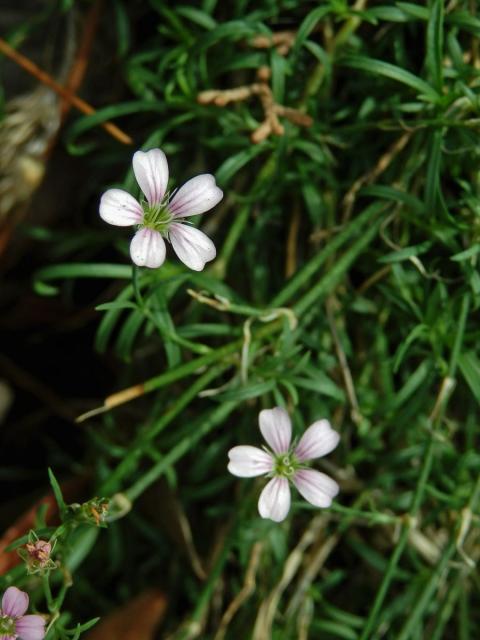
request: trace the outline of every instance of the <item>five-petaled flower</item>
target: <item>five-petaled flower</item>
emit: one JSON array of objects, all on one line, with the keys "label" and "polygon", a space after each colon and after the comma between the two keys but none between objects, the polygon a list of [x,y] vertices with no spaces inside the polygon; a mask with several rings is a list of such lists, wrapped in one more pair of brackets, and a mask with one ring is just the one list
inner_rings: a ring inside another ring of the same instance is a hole
[{"label": "five-petaled flower", "polygon": [[100,216],[107,223],[118,226],[136,226],[137,230],[130,244],[131,258],[136,265],[156,268],[162,265],[165,259],[166,249],[164,237],[170,241],[176,254],[185,265],[196,271],[201,271],[206,263],[214,259],[217,252],[212,241],[200,230],[186,223],[185,218],[206,212],[219,203],[223,196],[222,190],[217,187],[214,176],[210,174],[199,175],[189,180],[177,191],[172,194],[167,193],[169,174],[166,156],[161,149],[152,149],[146,152],[138,151],[133,156],[133,170],[137,181],[146,199],[140,203],[127,192],[118,188],[110,189],[103,194],[100,203]]},{"label": "five-petaled flower", "polygon": [[29,602],[29,598],[28,594],[13,586],[7,589],[3,596],[0,611],[0,640],[42,640],[45,636],[45,622],[44,618],[38,615],[24,615],[27,610]]},{"label": "five-petaled flower", "polygon": [[289,512],[291,499],[289,481],[293,483],[303,497],[314,506],[327,508],[339,491],[338,484],[328,476],[320,472],[306,467],[304,463],[310,460],[321,457],[331,452],[339,443],[339,434],[332,429],[328,420],[317,420],[307,429],[296,446],[291,447],[291,423],[288,413],[280,407],[261,411],[259,415],[259,424],[262,435],[272,451],[251,446],[236,446],[229,451],[228,471],[239,477],[253,477],[265,474],[270,480],[261,492],[258,504],[259,512],[262,518],[268,518],[276,522],[284,520]]}]

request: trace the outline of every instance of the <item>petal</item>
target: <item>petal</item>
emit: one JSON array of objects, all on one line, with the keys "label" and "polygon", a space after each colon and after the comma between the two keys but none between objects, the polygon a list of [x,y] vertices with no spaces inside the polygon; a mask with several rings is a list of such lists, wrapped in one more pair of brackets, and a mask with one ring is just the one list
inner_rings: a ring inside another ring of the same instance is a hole
[{"label": "petal", "polygon": [[289,511],[291,502],[289,485],[287,479],[282,477],[276,477],[271,479],[261,492],[258,504],[259,512],[262,518],[268,518],[276,522],[280,522],[285,519]]},{"label": "petal", "polygon": [[192,270],[199,271],[203,270],[205,263],[214,259],[216,255],[215,245],[203,232],[196,228],[179,223],[171,223],[169,229],[169,239],[176,254],[183,263]]},{"label": "petal", "polygon": [[45,633],[45,620],[41,616],[35,615],[29,615],[21,618],[16,623],[16,632],[19,636],[19,640],[43,640]]},{"label": "petal", "polygon": [[202,174],[191,179],[184,184],[176,193],[169,204],[169,210],[175,218],[195,215],[203,213],[209,210],[219,203],[223,197],[223,191],[216,186],[214,175],[209,174]]},{"label": "petal", "polygon": [[141,206],[130,194],[123,190],[119,189],[110,189],[101,196],[99,213],[101,218],[108,223],[117,226],[129,226],[141,223],[143,219],[143,211]]},{"label": "petal", "polygon": [[298,461],[301,462],[321,457],[329,453],[336,448],[339,442],[340,438],[339,434],[333,430],[328,420],[323,419],[315,422],[304,433],[295,449],[294,454]]},{"label": "petal", "polygon": [[302,469],[297,471],[293,477],[293,482],[300,493],[306,500],[315,506],[325,508],[330,506],[333,498],[339,493],[339,487],[337,483],[327,475],[315,470],[309,469]]},{"label": "petal", "polygon": [[253,446],[243,445],[245,446],[237,446],[231,449],[228,453],[229,458],[228,471],[234,475],[240,477],[253,477],[271,472],[273,469],[274,462],[272,456],[261,449]]},{"label": "petal", "polygon": [[151,229],[144,227],[137,231],[132,240],[130,246],[130,252],[132,260],[137,266],[145,266],[151,268],[156,268],[162,265],[165,259],[166,251],[165,243],[160,233]]},{"label": "petal", "polygon": [[163,200],[167,187],[169,175],[168,164],[164,152],[157,148],[146,152],[138,151],[134,154],[132,164],[135,177],[149,204],[152,205],[159,203]]},{"label": "petal", "polygon": [[16,618],[22,616],[28,608],[29,598],[28,594],[20,590],[16,587],[12,586],[7,589],[4,594],[2,600],[2,613],[10,617]]},{"label": "petal", "polygon": [[276,454],[280,454],[287,453],[289,449],[291,438],[291,422],[288,413],[282,408],[277,407],[267,410],[262,410],[259,415],[259,424],[261,432],[265,440]]}]

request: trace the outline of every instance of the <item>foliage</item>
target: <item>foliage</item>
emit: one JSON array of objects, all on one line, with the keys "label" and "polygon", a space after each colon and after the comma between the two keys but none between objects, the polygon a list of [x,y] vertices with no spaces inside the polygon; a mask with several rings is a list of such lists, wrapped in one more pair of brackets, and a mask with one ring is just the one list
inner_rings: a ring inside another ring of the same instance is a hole
[{"label": "foliage", "polygon": [[[92,496],[107,496],[129,506],[105,529],[75,527],[73,585],[64,604],[76,619],[92,619],[134,596],[145,585],[161,585],[170,604],[161,637],[184,638],[316,638],[352,640],[477,637],[480,627],[477,590],[479,467],[477,418],[480,389],[477,311],[480,299],[479,255],[478,78],[480,22],[470,2],[366,3],[251,0],[132,3],[116,0],[105,8],[104,27],[115,24],[115,38],[103,43],[107,64],[97,74],[120,74],[123,82],[94,115],[72,117],[62,137],[67,150],[92,167],[81,201],[83,219],[73,242],[67,216],[58,228],[44,229],[44,264],[32,275],[38,295],[62,296],[64,304],[79,305],[94,285],[96,309],[94,345],[100,362],[114,361],[106,395],[133,387],[129,395],[110,395],[104,406],[81,423],[81,455],[51,453],[55,474],[89,476]],[[98,198],[108,186],[121,184],[135,194],[130,162],[132,149],[108,138],[97,124],[113,119],[134,137],[136,148],[163,148],[180,183],[195,174],[211,170],[226,195],[222,206],[197,220],[218,246],[217,260],[202,273],[188,272],[174,257],[158,270],[132,271],[128,256],[129,231],[109,229],[98,220]],[[238,482],[226,473],[227,449],[245,443],[260,444],[257,428],[258,410],[277,405],[288,407],[299,433],[315,420],[326,416],[341,434],[341,445],[324,466],[342,485],[333,508],[318,513],[298,499],[283,526],[260,519],[256,510],[259,484]],[[220,106],[197,103],[198,93],[250,85],[264,66],[269,67],[275,101],[310,115],[314,124],[306,128],[283,118],[284,133],[253,144],[250,138],[265,116],[255,99]],[[286,30],[295,34],[288,52],[255,46],[255,38]],[[28,580],[18,567],[1,579],[5,585]],[[67,637],[53,627],[48,639]]]}]

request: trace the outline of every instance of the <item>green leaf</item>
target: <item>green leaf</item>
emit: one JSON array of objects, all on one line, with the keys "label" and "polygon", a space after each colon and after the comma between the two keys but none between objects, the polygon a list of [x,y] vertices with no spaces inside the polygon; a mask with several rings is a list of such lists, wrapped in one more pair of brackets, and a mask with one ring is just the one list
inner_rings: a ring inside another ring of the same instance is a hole
[{"label": "green leaf", "polygon": [[209,31],[217,27],[217,23],[214,18],[207,13],[198,9],[194,7],[186,6],[176,6],[176,13],[186,18],[195,24]]},{"label": "green leaf", "polygon": [[294,45],[292,49],[292,56],[296,56],[310,34],[322,19],[331,12],[331,8],[328,6],[319,6],[314,9],[304,18],[297,31]]},{"label": "green leaf", "polygon": [[381,185],[374,185],[365,187],[360,190],[360,195],[371,196],[388,200],[395,202],[402,202],[415,213],[422,214],[425,212],[425,205],[421,200],[412,194],[393,187]]},{"label": "green leaf", "polygon": [[392,252],[385,255],[377,260],[381,263],[390,264],[404,261],[414,256],[417,256],[427,252],[432,246],[434,242],[426,241],[418,245],[403,248]]},{"label": "green leaf", "polygon": [[60,513],[64,516],[67,510],[67,506],[63,498],[63,495],[59,484],[55,477],[55,476],[51,468],[48,468],[48,473],[50,482],[57,504],[59,508]]},{"label": "green leaf", "polygon": [[65,263],[43,268],[36,272],[34,277],[35,281],[40,281],[60,279],[91,278],[97,278],[130,279],[132,271],[131,265],[123,265],[99,263]]},{"label": "green leaf", "polygon": [[240,169],[247,165],[254,158],[265,151],[269,146],[266,142],[265,144],[251,145],[246,149],[230,157],[219,167],[215,173],[217,182],[222,186],[225,187]]},{"label": "green leaf", "polygon": [[340,60],[339,64],[352,68],[362,70],[377,76],[383,76],[394,80],[416,90],[420,96],[425,98],[429,101],[435,103],[439,101],[440,97],[436,90],[419,77],[408,71],[402,68],[383,61],[362,56],[358,55],[354,56],[348,56]]},{"label": "green leaf", "polygon": [[198,39],[195,45],[190,51],[191,56],[196,57],[201,52],[227,39],[234,42],[245,38],[257,36],[259,33],[270,34],[269,30],[264,27],[261,23],[255,23],[242,20],[232,20],[234,21],[225,22]]},{"label": "green leaf", "polygon": [[320,371],[316,371],[315,376],[310,377],[296,376],[291,378],[291,382],[295,385],[306,390],[312,391],[321,395],[333,398],[340,402],[345,402],[345,395],[342,389],[339,388],[327,375]]},{"label": "green leaf", "polygon": [[124,304],[133,305],[134,309],[137,305],[129,300],[134,296],[133,285],[127,285],[118,296],[116,301],[110,304],[115,305],[116,302],[117,306],[112,306],[103,317],[98,328],[95,339],[95,348],[102,354],[106,349],[117,322],[121,315]]},{"label": "green leaf", "polygon": [[460,262],[468,260],[473,257],[477,255],[480,251],[480,244],[475,244],[467,249],[454,255],[450,257],[450,260],[457,262]]},{"label": "green leaf", "polygon": [[258,397],[270,392],[275,388],[276,384],[275,380],[269,380],[262,382],[248,383],[241,387],[221,393],[215,398],[224,402],[234,401],[238,402],[253,398]]},{"label": "green leaf", "polygon": [[126,309],[137,309],[137,304],[133,302],[129,301],[113,301],[113,302],[101,304],[95,307],[95,310],[100,311],[105,311],[113,309],[117,309],[121,310]]},{"label": "green leaf", "polygon": [[120,357],[126,360],[130,359],[131,352],[132,352],[135,340],[142,326],[146,319],[142,311],[138,309],[134,309],[123,323],[116,343],[116,349]]},{"label": "green leaf", "polygon": [[430,140],[430,145],[425,186],[425,200],[426,212],[429,217],[438,214],[438,210],[441,202],[440,181],[440,177],[442,150],[443,134],[441,129],[436,129],[433,133]]},{"label": "green leaf", "polygon": [[427,21],[429,17],[429,10],[425,7],[423,7],[419,4],[410,3],[406,2],[397,2],[396,6],[400,9],[406,14],[418,19],[422,20]]},{"label": "green leaf", "polygon": [[443,83],[443,42],[444,38],[443,29],[443,10],[444,0],[430,0],[430,13],[427,25],[427,29],[426,66],[429,71],[433,84],[438,92],[441,92]]},{"label": "green leaf", "polygon": [[408,14],[397,7],[383,5],[379,6],[370,8],[367,12],[369,17],[372,17],[382,21],[403,23],[409,21],[409,17]]},{"label": "green leaf", "polygon": [[480,404],[480,361],[472,351],[461,354],[458,359],[458,365],[464,379],[468,385],[478,403]]}]

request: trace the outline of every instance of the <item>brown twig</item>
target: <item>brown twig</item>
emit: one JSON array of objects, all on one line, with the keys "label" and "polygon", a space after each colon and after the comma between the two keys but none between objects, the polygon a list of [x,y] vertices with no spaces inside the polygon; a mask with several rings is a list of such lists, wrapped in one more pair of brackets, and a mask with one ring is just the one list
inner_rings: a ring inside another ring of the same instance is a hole
[{"label": "brown twig", "polygon": [[[65,89],[69,92],[70,96],[75,95],[82,83],[88,65],[90,53],[93,45],[95,35],[99,22],[101,11],[103,4],[103,0],[96,0],[91,5],[86,17],[80,44],[76,53],[75,59],[66,80]],[[72,105],[70,100],[63,100],[60,106],[61,121],[63,122]]]},{"label": "brown twig", "polygon": [[256,576],[263,546],[263,542],[256,541],[252,548],[249,563],[245,575],[244,583],[240,591],[231,602],[222,617],[219,627],[213,640],[223,640],[229,624],[244,602],[251,596],[255,589],[256,585]]},{"label": "brown twig", "polygon": [[285,590],[293,580],[302,563],[306,549],[311,546],[318,537],[320,532],[326,525],[329,519],[329,514],[320,514],[313,517],[296,546],[290,553],[284,564],[282,576],[278,582],[268,595],[263,601],[258,611],[251,640],[264,640],[271,637],[271,626],[281,598]]},{"label": "brown twig", "polygon": [[[33,76],[40,82],[51,89],[66,101],[70,102],[73,106],[86,115],[94,114],[96,111],[92,106],[77,96],[72,94],[69,90],[59,84],[47,73],[41,69],[24,55],[18,52],[7,43],[4,39],[0,37],[0,52],[5,55]],[[133,144],[133,139],[112,123],[108,122],[104,122],[100,124],[110,135],[120,142],[128,145]]]},{"label": "brown twig", "polygon": [[262,34],[254,37],[249,43],[253,48],[264,49],[276,48],[278,54],[282,56],[286,56],[293,46],[296,38],[296,32],[292,31],[280,31],[269,35],[264,35]]},{"label": "brown twig", "polygon": [[295,272],[297,267],[297,244],[300,221],[300,208],[297,201],[294,205],[288,233],[287,243],[285,275],[288,280]]},{"label": "brown twig", "polygon": [[264,120],[251,135],[252,142],[260,143],[271,135],[280,136],[284,134],[284,127],[280,122],[279,117],[285,118],[298,126],[309,127],[313,124],[313,118],[299,110],[276,103],[269,82],[272,73],[268,67],[260,67],[257,72],[257,81],[250,85],[224,90],[210,90],[202,92],[197,96],[197,101],[201,104],[214,104],[219,107],[223,107],[229,104],[246,100],[253,96],[259,97],[264,113]]},{"label": "brown twig", "polygon": [[108,411],[120,405],[142,396],[145,394],[145,390],[144,385],[141,383],[122,390],[111,395],[106,398],[103,405],[80,415],[75,420],[75,422],[80,423],[90,418]]}]

